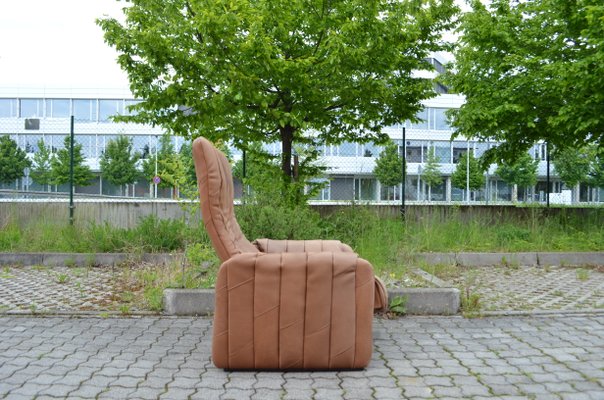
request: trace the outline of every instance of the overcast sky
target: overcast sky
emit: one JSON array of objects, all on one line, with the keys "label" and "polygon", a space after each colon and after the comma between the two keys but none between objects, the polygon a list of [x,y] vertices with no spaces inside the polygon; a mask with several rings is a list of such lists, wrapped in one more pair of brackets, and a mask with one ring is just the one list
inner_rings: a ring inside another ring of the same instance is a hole
[{"label": "overcast sky", "polygon": [[0,86],[8,87],[91,88],[127,88],[128,84],[126,75],[118,66],[116,62],[117,53],[104,42],[102,30],[95,23],[95,19],[107,15],[121,19],[121,9],[125,3],[114,0],[0,0]]},{"label": "overcast sky", "polygon": [[126,76],[116,64],[117,53],[104,43],[102,31],[95,23],[95,19],[104,15],[119,17],[124,3],[113,0],[1,0],[0,5],[0,85],[7,87],[39,86],[48,87],[121,87],[128,86]]}]

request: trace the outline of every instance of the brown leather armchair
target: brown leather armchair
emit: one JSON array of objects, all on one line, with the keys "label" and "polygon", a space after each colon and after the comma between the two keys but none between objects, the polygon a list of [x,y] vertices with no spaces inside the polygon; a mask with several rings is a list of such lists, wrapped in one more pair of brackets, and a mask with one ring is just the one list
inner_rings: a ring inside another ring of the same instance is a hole
[{"label": "brown leather armchair", "polygon": [[310,240],[302,241],[259,239],[251,243],[245,237],[236,221],[233,203],[233,185],[230,165],[226,157],[205,138],[197,138],[193,144],[193,155],[199,188],[202,218],[217,253],[222,263],[217,276],[212,354],[214,364],[219,368],[232,369],[292,370],[355,369],[363,368],[369,363],[372,351],[372,326],[373,310],[385,307],[387,303],[386,291],[382,283],[375,278],[370,263],[362,259],[347,245],[335,240]]}]

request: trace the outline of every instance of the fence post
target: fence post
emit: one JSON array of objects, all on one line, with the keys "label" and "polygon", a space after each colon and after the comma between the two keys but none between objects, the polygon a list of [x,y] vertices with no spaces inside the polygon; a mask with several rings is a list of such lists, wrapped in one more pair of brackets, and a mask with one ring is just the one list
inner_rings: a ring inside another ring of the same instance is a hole
[{"label": "fence post", "polygon": [[404,125],[402,128],[402,175],[401,198],[401,206],[400,213],[403,220],[404,221],[406,217],[405,205],[406,189],[405,191],[406,181],[406,131]]},{"label": "fence post", "polygon": [[551,192],[550,186],[551,182],[550,181],[550,157],[549,146],[549,142],[545,142],[546,158],[546,186],[547,190],[546,191],[546,207],[549,208],[550,206],[550,190]]},{"label": "fence post", "polygon": [[73,225],[74,219],[74,204],[73,200],[74,190],[74,118],[73,114],[70,118],[70,169],[69,188],[70,192],[69,203],[69,221],[70,225]]}]

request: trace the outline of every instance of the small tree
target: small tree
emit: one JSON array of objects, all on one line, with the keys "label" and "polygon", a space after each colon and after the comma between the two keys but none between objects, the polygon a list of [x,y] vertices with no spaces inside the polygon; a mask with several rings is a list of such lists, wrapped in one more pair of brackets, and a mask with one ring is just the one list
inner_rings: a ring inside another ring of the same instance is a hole
[{"label": "small tree", "polygon": [[[55,185],[60,185],[68,183],[70,179],[70,136],[66,136],[64,142],[64,148],[57,151],[56,156],[51,159],[52,177],[51,183]],[[73,182],[74,186],[89,186],[94,176],[89,167],[84,164],[84,157],[82,151],[82,145],[78,143],[74,143],[73,160]]]},{"label": "small tree", "polygon": [[587,182],[592,160],[591,153],[588,147],[576,148],[568,147],[563,149],[555,149],[553,153],[552,161],[555,171],[564,184],[573,191],[573,200],[577,201],[577,194],[575,188],[579,183]]},{"label": "small tree", "polygon": [[495,174],[508,184],[524,188],[534,187],[537,181],[537,170],[539,161],[535,159],[528,153],[524,152],[517,157],[513,162],[507,162],[506,160],[502,160],[497,168]]},{"label": "small tree", "polygon": [[441,183],[443,179],[443,177],[439,167],[439,161],[436,156],[434,146],[428,150],[426,161],[426,164],[423,170],[421,177],[425,184],[428,185],[428,201],[432,200],[431,199],[431,188]]},{"label": "small tree", "polygon": [[604,188],[604,148],[600,147],[601,148],[593,148],[594,155],[592,161],[588,179],[590,185],[595,188]]},{"label": "small tree", "polygon": [[[455,187],[466,190],[468,186],[471,192],[479,189],[485,184],[485,177],[477,159],[471,154],[468,155],[468,152],[464,152],[461,156],[454,172],[452,173],[451,178],[452,183]],[[469,182],[466,174],[469,166]],[[469,199],[469,193],[467,195]]]},{"label": "small tree", "polygon": [[25,168],[30,166],[31,164],[24,151],[18,147],[16,142],[7,135],[5,135],[0,137],[0,183],[5,183],[9,184],[12,183],[23,176]]},{"label": "small tree", "polygon": [[124,194],[124,186],[135,182],[139,174],[136,164],[140,156],[132,150],[132,140],[124,136],[118,136],[117,138],[109,141],[100,159],[100,167],[103,177],[112,184],[120,186],[120,190],[122,195]]},{"label": "small tree", "polygon": [[375,168],[373,172],[381,184],[387,187],[389,192],[391,188],[393,189],[397,185],[402,183],[402,169],[403,159],[400,154],[397,146],[391,139],[384,149],[376,160]]},{"label": "small tree", "polygon": [[54,156],[49,146],[46,146],[43,139],[41,139],[37,142],[38,150],[33,157],[33,163],[30,175],[35,182],[43,186],[46,185],[49,192],[53,177],[52,174],[51,161]]},{"label": "small tree", "polygon": [[167,176],[174,176],[174,171],[170,170],[171,166],[175,165],[173,162],[175,157],[177,157],[172,140],[172,136],[165,134],[159,137],[159,146],[156,146],[155,151],[150,154],[143,162],[142,168],[143,170],[143,174],[148,181],[152,183],[154,175],[160,176],[161,180],[158,186],[162,188],[170,187],[174,188],[173,184],[163,179]]}]

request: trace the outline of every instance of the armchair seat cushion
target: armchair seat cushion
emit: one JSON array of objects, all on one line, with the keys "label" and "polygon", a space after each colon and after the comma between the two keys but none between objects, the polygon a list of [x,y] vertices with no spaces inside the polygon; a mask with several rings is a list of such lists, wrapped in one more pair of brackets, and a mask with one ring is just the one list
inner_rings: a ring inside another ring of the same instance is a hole
[{"label": "armchair seat cushion", "polygon": [[256,239],[252,244],[256,246],[260,252],[269,253],[279,253],[284,252],[289,253],[322,252],[326,251],[331,252],[343,252],[354,253],[353,249],[349,246],[337,240],[283,240],[261,239]]}]

